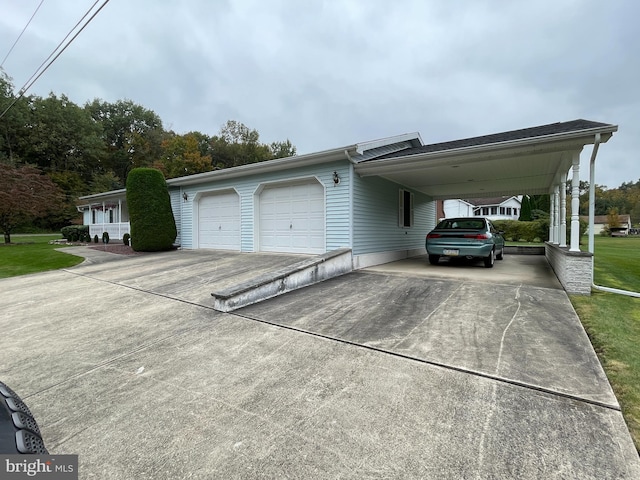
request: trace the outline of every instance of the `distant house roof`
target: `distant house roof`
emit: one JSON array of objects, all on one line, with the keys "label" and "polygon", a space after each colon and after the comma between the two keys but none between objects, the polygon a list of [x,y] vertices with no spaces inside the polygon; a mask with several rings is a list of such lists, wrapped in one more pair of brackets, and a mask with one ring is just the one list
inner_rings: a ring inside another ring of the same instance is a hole
[{"label": "distant house roof", "polygon": [[581,119],[562,122],[499,133],[464,139],[420,146],[391,153],[385,155],[377,158],[376,160],[428,153],[497,143],[566,133],[585,130],[602,128],[612,126],[608,124]]},{"label": "distant house roof", "polygon": [[475,206],[488,206],[499,205],[503,203],[512,198],[514,198],[519,201],[516,197],[512,196],[501,196],[499,197],[477,198],[464,199],[465,202]]},{"label": "distant house roof", "polygon": [[[594,224],[608,224],[608,215],[600,215],[598,216],[594,216]],[[618,214],[618,219],[621,224],[630,224],[630,215],[626,214]],[[588,216],[580,216],[580,219],[587,222],[589,220]]]}]

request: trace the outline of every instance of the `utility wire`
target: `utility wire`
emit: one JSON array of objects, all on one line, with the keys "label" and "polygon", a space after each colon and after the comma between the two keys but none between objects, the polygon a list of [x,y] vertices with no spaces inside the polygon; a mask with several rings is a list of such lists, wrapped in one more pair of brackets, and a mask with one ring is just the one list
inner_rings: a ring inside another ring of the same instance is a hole
[{"label": "utility wire", "polygon": [[2,68],[5,62],[22,36],[40,8],[44,1],[45,0],[41,0],[39,4],[32,15],[23,29],[11,47],[0,64],[0,68]]},{"label": "utility wire", "polygon": [[[81,27],[75,35],[60,49],[61,45],[78,26],[82,21],[91,11],[100,0],[96,0],[93,4],[81,19],[69,32],[56,48],[52,52],[23,86],[19,91],[18,94],[7,108],[0,114],[1,119],[13,106],[40,77],[55,61],[104,7],[110,0],[104,0],[104,2],[94,13]],[[43,66],[50,58],[51,60],[43,67]],[[55,54],[58,49],[61,50],[56,54]]]}]

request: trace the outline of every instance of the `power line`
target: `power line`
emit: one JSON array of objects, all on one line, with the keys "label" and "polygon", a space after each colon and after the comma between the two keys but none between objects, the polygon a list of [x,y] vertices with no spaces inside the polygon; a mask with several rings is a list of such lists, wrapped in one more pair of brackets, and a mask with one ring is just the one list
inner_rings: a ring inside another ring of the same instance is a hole
[{"label": "power line", "polygon": [[4,58],[0,64],[0,68],[3,68],[2,67],[9,56],[18,42],[25,31],[33,19],[40,8],[44,1],[45,0],[41,0],[39,4],[32,15],[23,29],[13,44]]},{"label": "power line", "polygon": [[[60,49],[61,46],[64,42],[78,26],[82,21],[91,11],[100,0],[96,0],[94,3],[80,20],[69,32],[47,58],[27,81],[19,91],[18,94],[6,109],[0,114],[1,119],[25,93],[56,60],[95,17],[110,0],[104,0],[104,2],[82,26],[68,42]],[[43,67],[43,65],[50,59],[52,59]],[[56,55],[59,48],[60,50]]]}]

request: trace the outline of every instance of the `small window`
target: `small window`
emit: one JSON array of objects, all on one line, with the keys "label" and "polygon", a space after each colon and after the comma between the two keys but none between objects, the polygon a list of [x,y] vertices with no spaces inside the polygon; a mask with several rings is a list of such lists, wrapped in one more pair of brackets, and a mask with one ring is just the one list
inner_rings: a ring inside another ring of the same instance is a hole
[{"label": "small window", "polygon": [[114,223],[114,210],[109,210],[109,223]]},{"label": "small window", "polygon": [[475,210],[474,208],[474,215],[476,216],[480,216],[481,214],[481,210],[480,208],[476,208]]},{"label": "small window", "polygon": [[491,215],[496,215],[497,213],[497,208],[499,207],[491,207]]},{"label": "small window", "polygon": [[516,216],[518,215],[518,210],[517,208],[513,208],[513,215]]},{"label": "small window", "polygon": [[96,210],[92,210],[92,224],[96,224],[97,223],[96,214]]},{"label": "small window", "polygon": [[413,226],[414,220],[414,212],[413,210],[414,194],[411,192],[400,188],[399,193],[399,216],[398,214],[399,226],[402,228],[409,228]]},{"label": "small window", "polygon": [[482,214],[486,216],[487,215],[489,215],[489,208],[487,207],[482,207]]},{"label": "small window", "polygon": [[507,207],[506,212],[507,210],[506,214],[508,215],[512,215],[512,209],[511,207]]},{"label": "small window", "polygon": [[503,215],[505,214],[505,207],[500,207],[500,214]]}]

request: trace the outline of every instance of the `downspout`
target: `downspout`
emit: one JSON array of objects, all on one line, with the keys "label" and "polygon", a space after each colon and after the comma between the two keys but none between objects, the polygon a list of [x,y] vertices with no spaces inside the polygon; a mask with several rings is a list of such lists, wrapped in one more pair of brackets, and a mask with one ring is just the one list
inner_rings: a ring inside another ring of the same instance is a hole
[{"label": "downspout", "polygon": [[[595,136],[595,140],[590,161],[589,213],[589,230],[588,249],[591,254],[594,254],[594,234],[595,200],[595,162],[601,139],[600,135],[598,132]],[[628,296],[633,297],[640,298],[640,293],[608,287],[596,285],[594,281],[592,280],[592,288],[600,291]],[[592,265],[592,278],[594,280],[595,270],[595,255],[594,258],[594,262]]]},{"label": "downspout", "polygon": [[354,162],[347,149],[343,152],[350,163],[349,168],[349,210],[349,246],[352,250],[352,268],[354,268],[353,261],[353,254],[354,234],[353,230],[354,220],[353,190],[354,190]]}]

